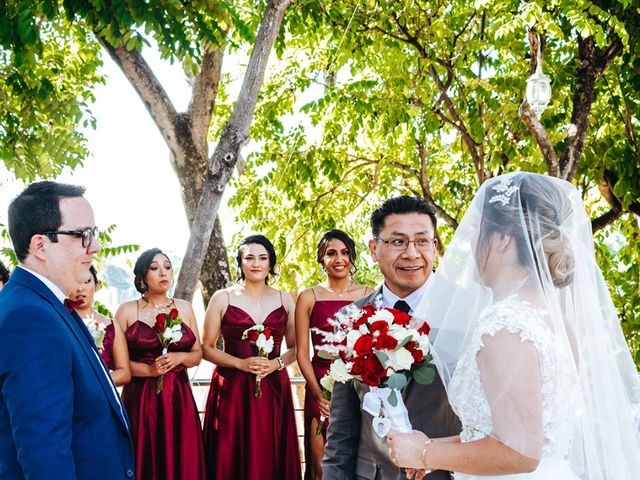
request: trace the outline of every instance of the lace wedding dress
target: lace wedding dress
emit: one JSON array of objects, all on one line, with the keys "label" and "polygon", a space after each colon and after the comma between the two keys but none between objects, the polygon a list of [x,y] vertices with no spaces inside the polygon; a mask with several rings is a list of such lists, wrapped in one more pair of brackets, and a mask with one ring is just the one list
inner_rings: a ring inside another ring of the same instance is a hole
[{"label": "lace wedding dress", "polygon": [[[499,332],[504,331],[518,335],[521,342],[531,342],[538,352],[542,395],[542,410],[543,440],[541,461],[537,469],[532,473],[496,476],[478,476],[455,473],[455,480],[486,479],[507,480],[571,480],[580,478],[571,471],[569,460],[570,440],[576,418],[580,409],[574,377],[575,366],[571,353],[561,346],[548,323],[548,314],[545,310],[534,307],[514,295],[498,302],[484,310],[468,348],[459,359],[449,387],[449,395],[452,406],[462,423],[461,442],[469,442],[491,436],[496,437],[489,400],[481,381],[482,373],[478,365],[478,354],[485,346],[488,336],[494,337]],[[509,364],[506,358],[503,365],[504,375],[508,375]]]}]

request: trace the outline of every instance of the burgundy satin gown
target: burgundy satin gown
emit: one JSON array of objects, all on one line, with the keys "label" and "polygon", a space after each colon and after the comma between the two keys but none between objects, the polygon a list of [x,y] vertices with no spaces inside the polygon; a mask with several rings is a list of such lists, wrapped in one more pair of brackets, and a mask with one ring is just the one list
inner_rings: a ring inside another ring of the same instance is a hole
[{"label": "burgundy satin gown", "polygon": [[114,370],[113,359],[113,345],[115,337],[115,328],[112,320],[111,323],[105,327],[105,334],[103,340],[103,347],[100,352],[103,359],[106,365],[110,370]]},{"label": "burgundy satin gown", "polygon": [[[313,352],[313,356],[311,362],[315,376],[318,382],[326,375],[329,370],[331,365],[331,361],[326,359],[320,358],[317,354],[317,348],[322,345],[322,336],[313,329],[319,329],[329,332],[333,332],[333,326],[329,324],[329,320],[343,307],[352,303],[352,300],[316,300],[310,314],[309,326],[311,331],[311,348]],[[305,478],[311,478],[312,468],[311,469],[312,461],[310,445],[311,437],[316,435],[316,429],[311,427],[311,423],[314,418],[319,420],[321,415],[318,403],[308,387],[305,387],[304,418],[305,466]],[[328,425],[328,419],[325,419],[323,425],[321,433],[326,442],[326,429]]]},{"label": "burgundy satin gown", "polygon": [[[130,421],[132,439],[136,463],[136,480],[205,480],[205,467],[202,431],[199,416],[185,367],[179,366],[164,375],[161,393],[156,393],[157,377],[132,377],[132,381],[123,388],[122,399]],[[156,358],[162,354],[162,346],[152,327],[142,321],[136,321],[125,332],[131,361],[153,364]],[[195,335],[189,327],[183,323],[182,328],[183,337],[177,342],[169,345],[168,351],[190,351],[195,341]]]},{"label": "burgundy satin gown", "polygon": [[[290,381],[286,369],[274,372],[261,380],[262,398],[254,397],[255,375],[234,368],[216,367],[213,373],[206,409],[204,431],[208,478],[214,480],[293,480],[301,478],[301,468]],[[256,355],[255,346],[247,340],[241,340],[243,331],[256,324],[247,313],[237,306],[229,305],[222,319],[221,330],[227,354],[244,359]],[[274,358],[280,355],[280,346],[286,329],[287,313],[284,307],[280,306],[266,317],[264,325],[271,329],[274,339],[274,349],[268,358]]]}]

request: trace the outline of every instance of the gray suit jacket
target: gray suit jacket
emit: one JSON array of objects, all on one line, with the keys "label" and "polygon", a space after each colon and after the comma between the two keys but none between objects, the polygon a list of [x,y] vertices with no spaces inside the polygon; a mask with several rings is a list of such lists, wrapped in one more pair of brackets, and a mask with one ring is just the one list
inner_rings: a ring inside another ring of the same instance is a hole
[{"label": "gray suit jacket", "polygon": [[[402,470],[393,464],[388,454],[386,439],[382,439],[372,430],[372,416],[361,409],[363,395],[368,391],[368,387],[360,382],[351,381],[346,383],[335,383],[331,399],[330,416],[323,462],[323,480],[371,479],[400,480],[406,478]],[[436,371],[436,378],[432,384],[423,386],[411,380],[403,391],[403,397],[413,428],[421,431],[434,438],[456,435],[461,431],[460,423],[449,405],[445,390],[439,376]],[[357,307],[373,303],[376,297],[382,291],[379,287],[373,293],[354,302]],[[425,477],[429,480],[451,480],[450,472],[436,471]]]}]

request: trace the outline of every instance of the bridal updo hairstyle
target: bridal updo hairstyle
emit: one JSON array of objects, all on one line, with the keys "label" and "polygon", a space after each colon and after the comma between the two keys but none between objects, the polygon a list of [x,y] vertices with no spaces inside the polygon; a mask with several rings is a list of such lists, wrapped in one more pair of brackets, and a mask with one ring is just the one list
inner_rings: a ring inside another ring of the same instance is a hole
[{"label": "bridal updo hairstyle", "polygon": [[333,239],[339,240],[344,244],[348,251],[349,258],[351,263],[350,275],[356,274],[357,268],[355,264],[356,260],[356,248],[355,243],[351,237],[346,233],[338,229],[333,229],[326,232],[320,240],[317,246],[316,258],[319,264],[324,266],[323,262],[323,258],[327,250],[329,241]]},{"label": "bridal updo hairstyle", "polygon": [[251,244],[258,244],[263,246],[267,251],[269,258],[269,273],[265,279],[265,284],[269,284],[269,281],[276,276],[275,267],[277,258],[274,246],[264,235],[257,234],[245,237],[239,244],[236,259],[237,265],[238,278],[240,282],[246,278],[242,269],[242,247]]},{"label": "bridal updo hairstyle", "polygon": [[149,270],[151,264],[154,258],[158,254],[162,254],[169,262],[171,264],[169,257],[159,248],[152,248],[145,251],[137,258],[133,271],[135,276],[134,281],[134,285],[136,289],[140,294],[144,295],[149,288],[144,280]]},{"label": "bridal updo hairstyle", "polygon": [[515,175],[508,178],[512,180],[511,186],[516,187],[512,194],[507,195],[508,201],[505,205],[502,201],[490,201],[498,194],[492,190],[494,186],[489,186],[485,192],[483,218],[478,244],[489,238],[492,233],[505,234],[515,239],[519,264],[526,266],[530,265],[533,252],[535,267],[540,277],[547,277],[546,268],[542,268],[535,252],[541,249],[545,256],[548,267],[548,275],[555,286],[562,289],[572,283],[575,266],[574,252],[568,239],[561,229],[561,224],[573,213],[569,199],[549,178],[542,175]]}]

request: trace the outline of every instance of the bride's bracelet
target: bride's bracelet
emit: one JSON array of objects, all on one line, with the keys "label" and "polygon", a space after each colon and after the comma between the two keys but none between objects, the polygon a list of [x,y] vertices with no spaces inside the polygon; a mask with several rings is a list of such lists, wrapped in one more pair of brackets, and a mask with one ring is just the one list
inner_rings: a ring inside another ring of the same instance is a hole
[{"label": "bride's bracelet", "polygon": [[425,475],[432,473],[432,469],[427,468],[425,456],[427,451],[427,447],[432,443],[434,443],[434,440],[430,439],[426,439],[428,440],[425,440],[422,454],[422,460],[425,471]]}]

